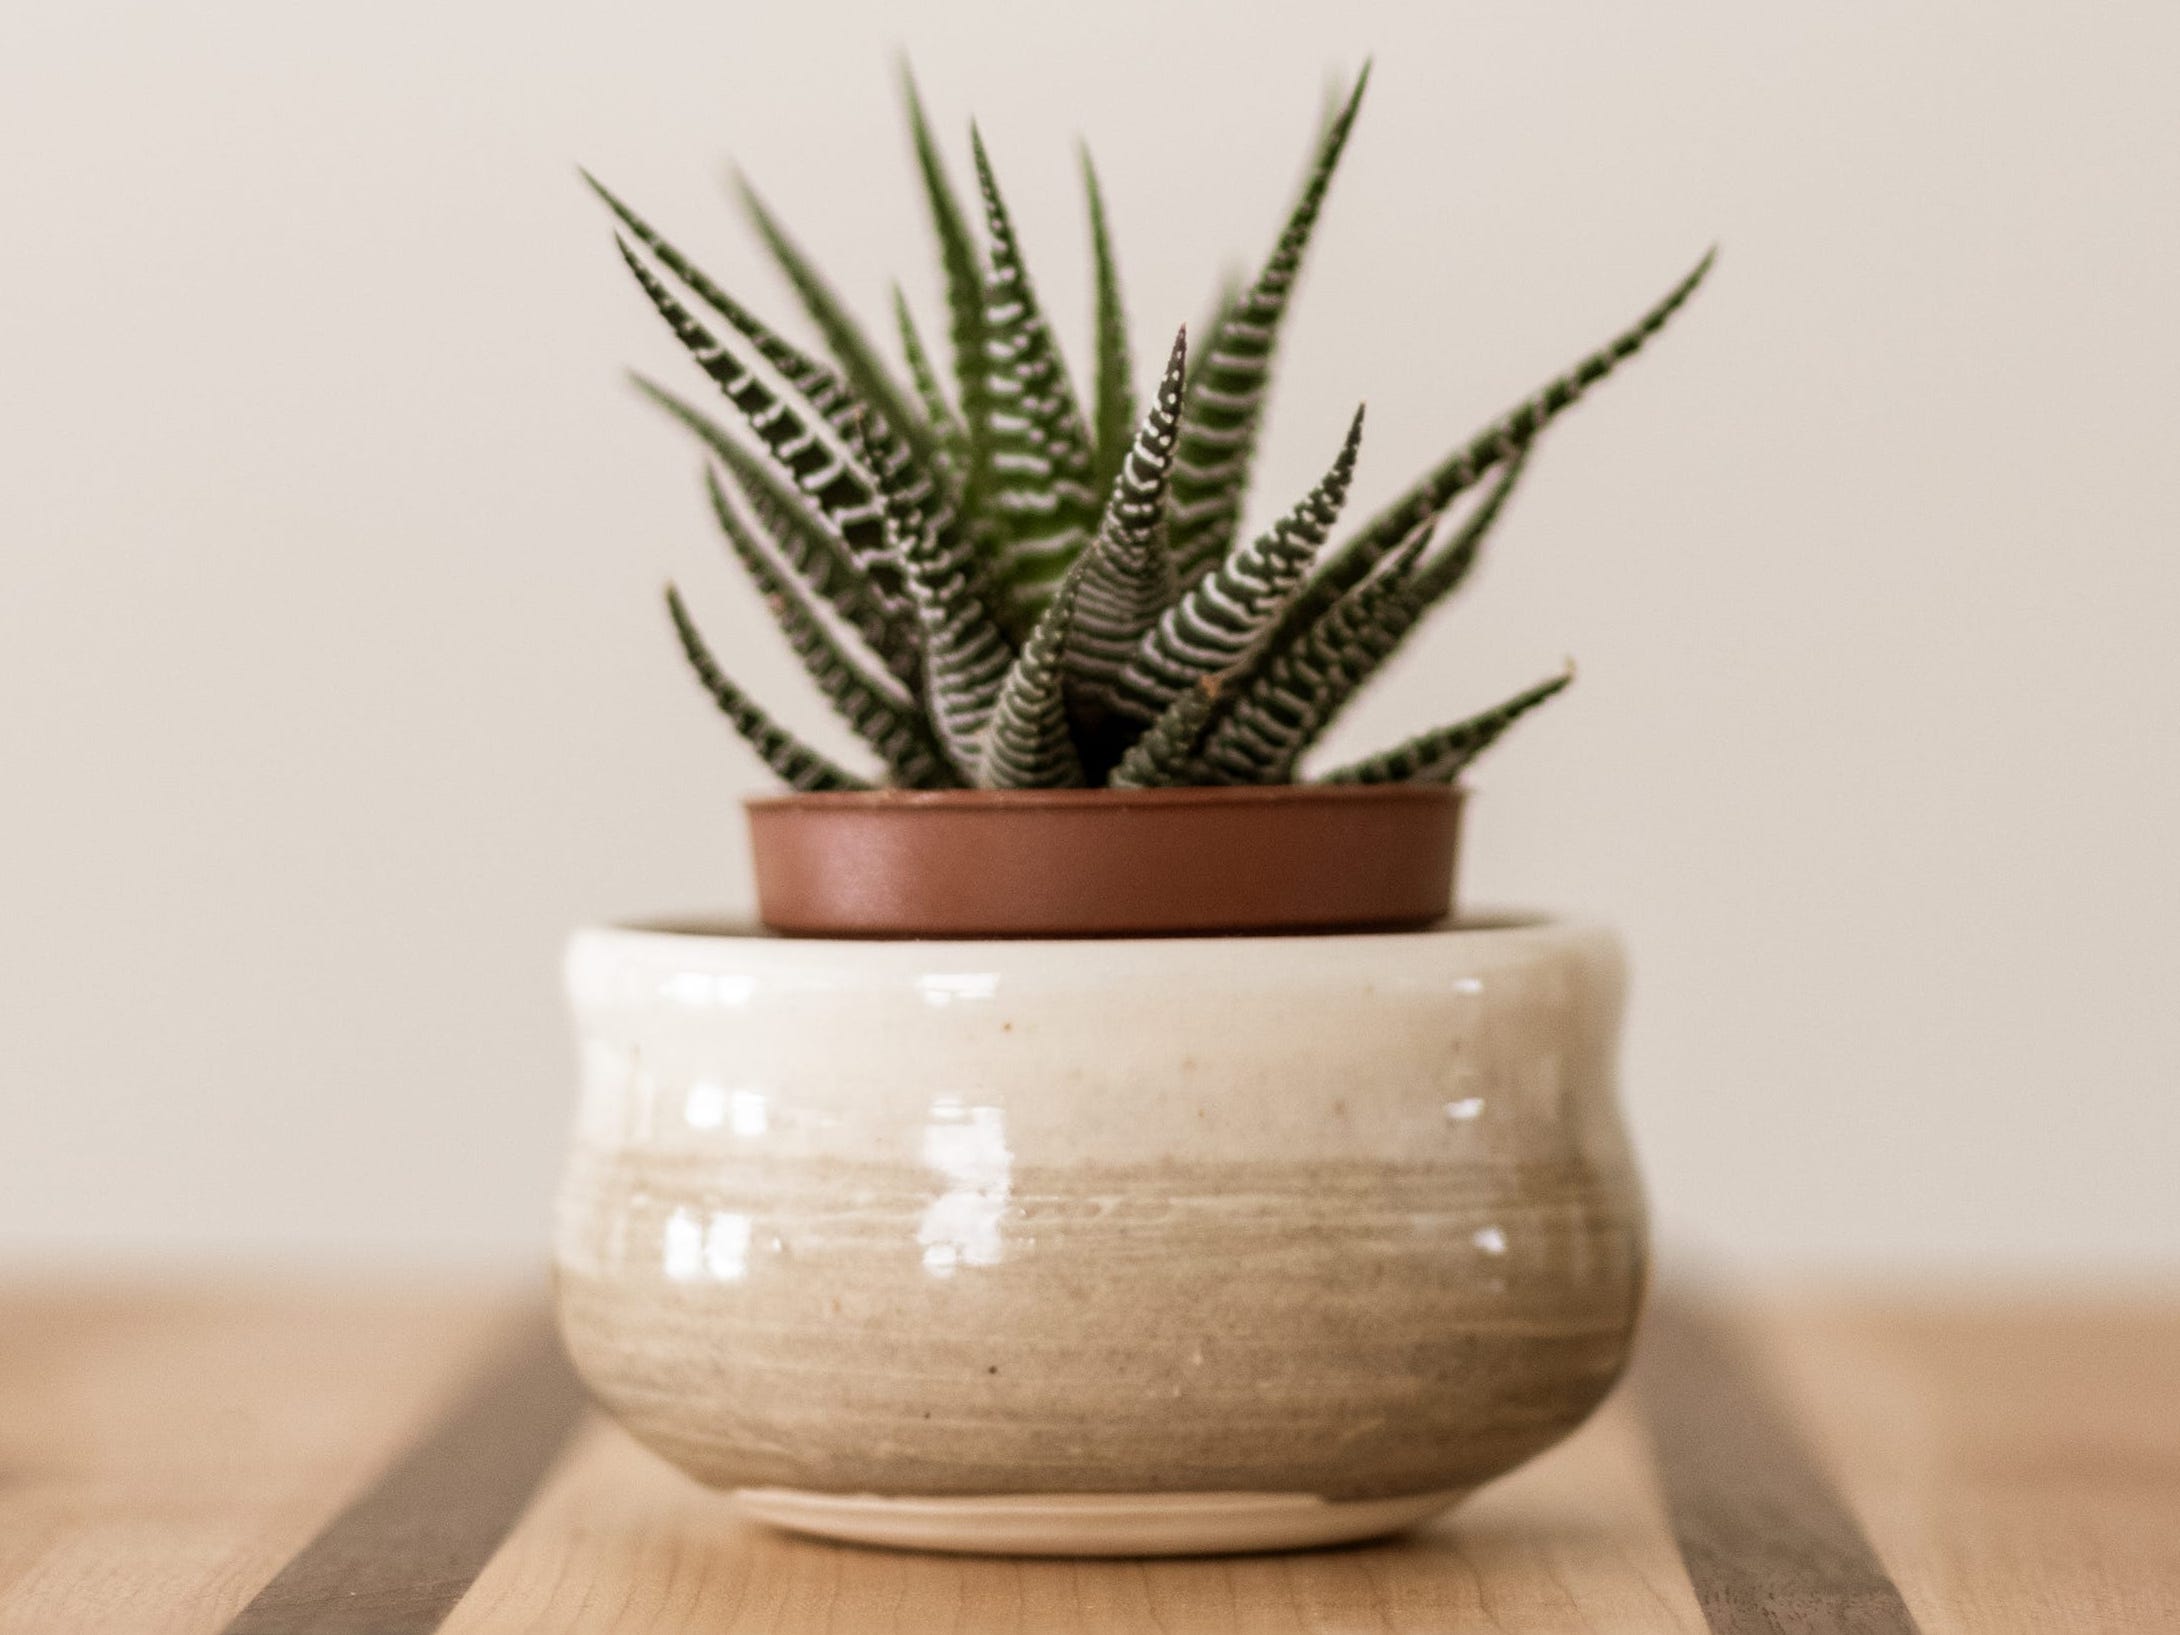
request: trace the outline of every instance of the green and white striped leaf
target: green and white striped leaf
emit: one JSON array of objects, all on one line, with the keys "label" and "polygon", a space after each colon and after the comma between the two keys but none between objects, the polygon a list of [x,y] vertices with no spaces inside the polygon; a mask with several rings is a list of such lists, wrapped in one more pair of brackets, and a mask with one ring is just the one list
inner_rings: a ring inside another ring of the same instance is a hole
[{"label": "green and white striped leaf", "polygon": [[1188,584],[1223,558],[1232,546],[1240,520],[1278,336],[1306,250],[1370,75],[1367,66],[1358,78],[1342,110],[1323,134],[1301,193],[1273,251],[1253,283],[1225,313],[1202,347],[1186,396],[1173,483],[1172,547],[1181,584]]},{"label": "green and white striped leaf", "polygon": [[1020,629],[1033,621],[1086,542],[1096,519],[1089,440],[1060,353],[1038,303],[980,134],[972,130],[972,143],[992,255],[985,310],[986,378],[990,417],[989,515],[998,584],[1013,595],[1009,614]]},{"label": "green and white striped leaf", "polygon": [[1061,663],[1082,580],[1079,573],[1070,575],[1050,602],[1004,680],[986,733],[978,769],[978,786],[999,789],[1079,787],[1087,781],[1082,760],[1071,735]]},{"label": "green and white striped leaf", "polygon": [[923,701],[937,737],[959,777],[974,781],[984,739],[1003,681],[1017,654],[993,614],[982,560],[965,532],[952,526],[941,493],[921,481],[887,485],[882,494],[888,552],[904,573],[919,625],[923,663]]},{"label": "green and white striped leaf", "polygon": [[1112,788],[1155,788],[1194,784],[1202,781],[1195,752],[1218,698],[1218,681],[1214,676],[1190,686],[1170,703],[1119,760],[1108,781]]},{"label": "green and white striped leaf", "polygon": [[1150,630],[1175,599],[1175,583],[1165,537],[1167,487],[1173,455],[1187,351],[1185,330],[1177,334],[1160,386],[1118,474],[1099,531],[1080,559],[1080,588],[1064,661],[1070,702],[1086,718],[1110,715],[1119,707],[1115,692],[1120,676]]},{"label": "green and white striped leaf", "polygon": [[797,792],[826,792],[868,789],[869,785],[794,737],[772,719],[721,671],[691,620],[677,590],[669,584],[666,593],[669,610],[684,651],[701,684],[735,728],[773,772]]},{"label": "green and white striped leaf", "polygon": [[1568,686],[1575,677],[1570,669],[1466,720],[1425,732],[1394,748],[1333,771],[1320,780],[1331,783],[1451,783],[1465,767],[1507,731],[1519,719]]},{"label": "green and white striped leaf", "polygon": [[1272,784],[1293,782],[1295,763],[1351,693],[1378,634],[1395,624],[1408,597],[1413,570],[1430,540],[1426,526],[1374,576],[1352,590],[1301,637],[1235,685],[1230,702],[1206,738],[1198,758],[1211,775],[1225,783]]},{"label": "green and white striped leaf", "polygon": [[990,406],[986,382],[985,275],[983,259],[932,134],[914,81],[904,63],[903,88],[920,175],[939,251],[947,305],[963,442],[958,500],[964,527],[974,536],[982,531],[989,474]]},{"label": "green and white striped leaf", "polygon": [[[1443,548],[1424,563],[1415,577],[1407,601],[1407,615],[1411,625],[1466,581],[1484,544],[1529,465],[1535,449],[1534,436],[1515,449],[1501,466],[1497,478]],[[1441,508],[1430,515],[1424,531],[1435,527],[1445,509]],[[1396,634],[1405,635],[1407,625]]]},{"label": "green and white striped leaf", "polygon": [[852,314],[746,180],[737,175],[737,187],[746,212],[810,316],[851,391],[897,435],[914,458],[929,466],[937,459],[938,447],[932,424],[893,379],[891,371]]},{"label": "green and white striped leaf", "polygon": [[[586,170],[580,174],[628,232],[704,305],[728,323],[834,433],[845,438],[869,414],[866,404],[834,371],[785,339],[708,276],[653,227]],[[630,254],[623,243],[624,258]]]},{"label": "green and white striped leaf", "polygon": [[1449,542],[1416,571],[1440,517],[1426,517],[1377,573],[1354,586],[1317,620],[1282,647],[1266,647],[1239,680],[1234,704],[1222,717],[1206,745],[1202,760],[1222,777],[1238,782],[1293,782],[1298,758],[1332,725],[1345,705],[1380,669],[1433,607],[1464,580],[1528,460],[1527,446],[1502,468],[1501,475]]},{"label": "green and white striped leaf", "polygon": [[[843,346],[863,362],[849,364],[851,374],[864,368],[886,400],[876,409],[833,370],[784,339],[707,276],[621,200],[585,172],[586,179],[630,233],[704,304],[723,317],[800,400],[806,416],[822,422],[835,450],[844,450],[884,488],[937,487],[941,480],[930,432],[905,404],[851,320],[813,273],[803,268],[805,279],[795,279],[800,255],[775,228],[767,237],[807,300],[826,303],[833,323],[818,319],[829,344]],[[656,305],[663,290],[622,243],[622,253]],[[862,559],[872,540],[867,530],[862,540],[850,535],[850,545]],[[752,194],[749,204],[762,229],[772,223]],[[771,429],[754,418],[751,423],[770,444]],[[695,353],[698,346],[675,324],[675,331]],[[896,422],[896,412],[913,429],[905,432]],[[718,376],[699,351],[698,362]],[[661,307],[671,325],[674,315]],[[798,485],[809,488],[798,472]]]},{"label": "green and white striped leaf", "polygon": [[1093,417],[1093,454],[1092,487],[1095,495],[1109,498],[1134,437],[1136,418],[1131,380],[1131,363],[1124,304],[1100,185],[1087,145],[1083,146],[1081,158],[1092,240],[1095,287],[1095,340],[1096,372]]},{"label": "green and white striped leaf", "polygon": [[1115,699],[1123,712],[1145,720],[1154,719],[1177,697],[1206,678],[1229,672],[1249,655],[1306,577],[1316,553],[1336,521],[1353,474],[1364,416],[1358,409],[1337,459],[1320,483],[1266,534],[1235,550],[1213,570],[1199,578],[1147,633],[1119,678]]},{"label": "green and white striped leaf", "polygon": [[979,593],[980,569],[961,543],[942,548],[932,536],[906,537],[888,520],[904,561],[923,630],[926,663],[924,696],[932,724],[955,769],[965,780],[974,778],[984,736],[1015,653]]},{"label": "green and white striped leaf", "polygon": [[1634,354],[1671,319],[1701,283],[1716,259],[1714,248],[1672,290],[1626,330],[1510,410],[1448,456],[1362,528],[1360,533],[1336,550],[1297,601],[1282,629],[1283,636],[1320,616],[1346,590],[1361,580],[1424,519],[1439,514],[1477,481],[1521,451],[1547,425]]},{"label": "green and white striped leaf", "polygon": [[964,430],[942,386],[933,361],[923,341],[903,291],[896,285],[893,292],[896,327],[915,391],[937,439],[940,459],[951,468],[957,484],[965,462]]},{"label": "green and white striped leaf", "polygon": [[634,278],[680,342],[738,411],[763,448],[840,537],[851,558],[868,577],[888,559],[884,511],[852,426],[846,434],[831,424],[805,400],[800,408],[765,382],[728,348],[724,340],[696,319],[623,240],[615,240]]},{"label": "green and white striped leaf", "polygon": [[644,395],[695,434],[726,468],[742,500],[761,529],[800,580],[832,607],[904,685],[914,690],[921,670],[914,611],[896,563],[858,564],[837,532],[806,500],[775,475],[771,464],[752,453],[714,420],[677,395],[639,375],[630,378]]},{"label": "green and white striped leaf", "polygon": [[807,673],[839,715],[892,769],[896,783],[909,788],[941,788],[959,785],[914,701],[898,694],[866,672],[837,639],[785,569],[777,563],[735,511],[714,471],[706,470],[707,490],[718,524]]}]

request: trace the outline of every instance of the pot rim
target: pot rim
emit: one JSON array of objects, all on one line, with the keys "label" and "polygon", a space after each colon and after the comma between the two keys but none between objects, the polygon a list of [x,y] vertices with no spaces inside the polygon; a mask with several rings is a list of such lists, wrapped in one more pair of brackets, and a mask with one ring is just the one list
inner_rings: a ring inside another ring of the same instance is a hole
[{"label": "pot rim", "polygon": [[612,946],[729,950],[756,945],[794,957],[791,950],[854,950],[864,957],[876,950],[913,950],[917,959],[957,949],[1009,949],[1034,958],[1040,950],[1084,954],[1130,947],[1174,949],[1193,944],[1244,945],[1299,944],[1330,953],[1341,943],[1385,944],[1414,939],[1470,939],[1614,935],[1607,922],[1587,916],[1506,907],[1459,911],[1431,925],[1382,930],[1229,932],[1103,936],[945,936],[876,938],[775,932],[760,924],[753,910],[716,915],[666,914],[584,922],[571,928],[565,942]]},{"label": "pot rim", "polygon": [[750,811],[847,810],[896,812],[970,809],[1031,811],[1218,805],[1242,806],[1462,801],[1468,796],[1465,786],[1409,783],[1357,784],[1294,783],[1269,785],[1214,785],[1149,788],[971,789],[928,790],[885,788],[865,790],[798,792],[743,797],[743,806]]}]

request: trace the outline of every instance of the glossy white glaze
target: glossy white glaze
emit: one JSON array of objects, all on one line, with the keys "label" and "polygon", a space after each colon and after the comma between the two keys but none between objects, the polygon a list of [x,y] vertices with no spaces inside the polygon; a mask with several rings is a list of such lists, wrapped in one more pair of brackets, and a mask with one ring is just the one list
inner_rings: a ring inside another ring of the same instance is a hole
[{"label": "glossy white glaze", "polygon": [[735,1495],[744,1512],[781,1528],[842,1541],[890,1547],[983,1554],[1147,1557],[1282,1550],[1352,1542],[1411,1527],[1456,1505],[1464,1494],[1450,1492],[1339,1502],[1298,1494],[1199,1493],[1014,1495],[984,1498],[897,1498],[813,1493],[782,1489],[741,1489]]},{"label": "glossy white glaze", "polygon": [[1609,934],[1555,924],[1390,935],[1076,942],[856,943],[618,930],[579,933],[568,958],[585,1086],[557,1231],[562,1312],[573,1355],[600,1398],[639,1435],[709,1482],[807,1495],[873,1495],[958,1516],[965,1501],[1225,1495],[1318,1509],[1462,1491],[1564,1433],[1595,1403],[1622,1363],[1643,1276],[1642,1212],[1612,1094],[1622,966]]}]

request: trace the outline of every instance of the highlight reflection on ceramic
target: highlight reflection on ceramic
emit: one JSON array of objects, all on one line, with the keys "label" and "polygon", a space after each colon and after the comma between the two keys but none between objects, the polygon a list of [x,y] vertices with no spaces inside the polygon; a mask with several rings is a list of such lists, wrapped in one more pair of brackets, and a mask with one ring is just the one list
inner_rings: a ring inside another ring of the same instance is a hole
[{"label": "highlight reflection on ceramic", "polygon": [[1305,1500],[1350,1529],[1446,1501],[1561,1436],[1587,1413],[1621,1369],[1644,1276],[1644,1215],[1613,1098],[1621,961],[1605,933],[1540,925],[1380,936],[1060,943],[839,943],[630,931],[583,932],[569,952],[584,1084],[560,1205],[557,1288],[571,1355],[598,1398],[638,1436],[707,1482],[773,1493],[765,1502],[801,1515],[826,1493],[915,1496],[1256,1495],[1255,1507]]}]

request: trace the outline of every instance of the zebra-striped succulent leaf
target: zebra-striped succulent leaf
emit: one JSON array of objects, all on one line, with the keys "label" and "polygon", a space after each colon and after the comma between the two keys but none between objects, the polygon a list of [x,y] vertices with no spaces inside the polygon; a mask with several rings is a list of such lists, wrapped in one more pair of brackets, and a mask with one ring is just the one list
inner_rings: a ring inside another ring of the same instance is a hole
[{"label": "zebra-striped succulent leaf", "polygon": [[1153,720],[1182,692],[1241,663],[1267,631],[1306,576],[1317,551],[1335,524],[1351,480],[1362,434],[1363,412],[1358,408],[1340,452],[1324,478],[1277,524],[1189,586],[1148,632],[1119,676],[1114,695],[1119,710],[1143,720]]},{"label": "zebra-striped succulent leaf", "polygon": [[950,463],[958,472],[963,466],[965,432],[944,390],[902,289],[896,284],[893,295],[897,331],[913,385],[926,418],[937,436],[940,458]]},{"label": "zebra-striped succulent leaf", "polygon": [[923,699],[937,737],[960,777],[974,780],[985,733],[1015,651],[994,615],[982,562],[966,532],[951,526],[941,494],[913,473],[898,471],[882,490],[884,524],[889,553],[906,578],[919,625],[923,664]]},{"label": "zebra-striped succulent leaf", "polygon": [[1291,782],[1300,755],[1329,729],[1345,706],[1395,652],[1428,612],[1464,580],[1528,460],[1526,447],[1513,458],[1449,542],[1418,569],[1417,564],[1440,520],[1436,514],[1422,520],[1378,572],[1352,587],[1310,625],[1280,646],[1269,647],[1238,681],[1236,699],[1204,750],[1204,761],[1231,782]]},{"label": "zebra-striped succulent leaf", "polygon": [[639,375],[631,377],[639,390],[697,436],[725,467],[753,518],[803,583],[827,602],[905,686],[916,687],[920,673],[920,648],[915,635],[914,611],[896,566],[889,561],[865,565],[854,560],[837,530],[802,497],[775,475],[773,466],[736,441],[720,424],[676,395]]},{"label": "zebra-striped succulent leaf", "polygon": [[997,551],[997,581],[1011,594],[1017,627],[1031,623],[1086,542],[1096,514],[1089,439],[1060,354],[1036,298],[981,135],[972,132],[972,144],[990,241],[990,272],[985,312],[990,422],[989,529]]},{"label": "zebra-striped succulent leaf", "polygon": [[625,262],[650,301],[691,356],[741,414],[763,448],[840,536],[852,559],[866,574],[891,559],[884,527],[884,508],[860,463],[860,450],[806,404],[799,410],[730,350],[724,340],[694,317],[624,241],[618,241]]},{"label": "zebra-striped succulent leaf", "polygon": [[959,785],[915,702],[869,675],[827,626],[806,595],[738,515],[714,472],[706,471],[707,489],[719,527],[810,677],[844,722],[877,752],[901,786],[913,788],[951,787]]},{"label": "zebra-striped succulent leaf", "polygon": [[1115,691],[1121,674],[1152,627],[1174,600],[1175,585],[1165,538],[1167,486],[1176,438],[1178,411],[1186,365],[1186,330],[1177,334],[1160,387],[1115,482],[1099,532],[1081,557],[1081,585],[1066,653],[1067,684],[1071,703],[1080,717],[1093,723],[1121,708]]},{"label": "zebra-striped succulent leaf", "polygon": [[1413,569],[1430,540],[1426,525],[1373,577],[1352,589],[1310,629],[1236,686],[1231,701],[1204,742],[1199,759],[1222,782],[1271,784],[1293,781],[1293,770],[1303,751],[1318,737],[1358,683],[1364,666],[1383,656],[1375,650],[1393,628],[1410,597]]},{"label": "zebra-striped succulent leaf", "polygon": [[1562,673],[1470,718],[1420,734],[1400,745],[1327,773],[1322,781],[1334,783],[1451,783],[1463,769],[1522,717],[1571,684],[1575,675],[1571,666]]},{"label": "zebra-striped succulent leaf", "polygon": [[[1416,576],[1404,609],[1408,623],[1401,626],[1396,639],[1466,581],[1485,542],[1526,470],[1536,445],[1528,440],[1505,461],[1496,480],[1445,546],[1430,559]],[[1442,512],[1432,514],[1424,531],[1435,527]]]},{"label": "zebra-striped succulent leaf", "polygon": [[1003,682],[988,726],[978,768],[978,784],[987,788],[1035,788],[1080,787],[1087,781],[1083,762],[1070,731],[1061,663],[1082,580],[1080,574],[1070,574],[1045,610]]},{"label": "zebra-striped succulent leaf", "polygon": [[1108,494],[1119,476],[1134,435],[1136,421],[1124,303],[1099,180],[1086,144],[1081,156],[1092,241],[1095,284],[1095,404],[1093,412],[1093,492]]},{"label": "zebra-striped succulent leaf", "polygon": [[[725,321],[837,436],[849,436],[866,413],[862,403],[832,370],[789,342],[716,283],[587,170],[582,177],[633,237],[702,303]],[[624,244],[623,253],[642,283],[647,275]]]},{"label": "zebra-striped succulent leaf", "polygon": [[1250,287],[1226,306],[1202,349],[1185,398],[1174,480],[1173,548],[1180,582],[1187,585],[1228,553],[1239,523],[1279,330],[1326,194],[1356,116],[1370,75],[1367,66],[1357,79],[1343,107],[1324,132],[1301,193],[1270,256]]},{"label": "zebra-striped succulent leaf", "polygon": [[773,772],[799,793],[865,790],[870,786],[787,732],[723,673],[696,629],[676,588],[669,584],[666,595],[669,611],[687,659],[702,685],[735,728]]},{"label": "zebra-striped succulent leaf", "polygon": [[981,535],[989,476],[990,402],[987,386],[984,261],[930,128],[914,79],[903,64],[902,82],[919,172],[938,248],[945,290],[962,435],[958,489],[964,525],[975,535]]},{"label": "zebra-striped succulent leaf", "polygon": [[1140,789],[1191,785],[1206,782],[1195,752],[1220,696],[1217,677],[1207,677],[1178,695],[1127,750],[1108,779],[1110,787]]},{"label": "zebra-striped succulent leaf", "polygon": [[747,215],[800,299],[851,391],[927,468],[937,459],[938,448],[932,426],[895,381],[891,371],[851,313],[749,183],[738,174],[735,181]]},{"label": "zebra-striped succulent leaf", "polygon": [[1479,480],[1526,448],[1539,432],[1637,351],[1670,320],[1706,277],[1715,259],[1715,247],[1662,299],[1625,331],[1517,405],[1453,452],[1368,523],[1358,535],[1337,549],[1297,602],[1290,619],[1297,624],[1317,618],[1339,595],[1361,579],[1423,519],[1439,515]]},{"label": "zebra-striped succulent leaf", "polygon": [[[1454,450],[1334,550],[1325,549],[1350,487],[1362,428],[1359,412],[1331,469],[1292,511],[1254,540],[1237,532],[1278,335],[1368,79],[1368,68],[1331,104],[1298,199],[1254,281],[1232,281],[1194,347],[1180,335],[1139,424],[1118,268],[1098,175],[1082,153],[1093,277],[1092,396],[1086,414],[1034,290],[983,140],[969,129],[981,213],[963,210],[912,79],[902,76],[914,154],[943,275],[951,359],[934,359],[895,287],[900,374],[764,203],[743,188],[749,218],[816,325],[826,357],[805,352],[719,285],[621,200],[585,174],[617,222],[616,245],[643,294],[740,417],[714,417],[649,381],[637,384],[707,446],[710,498],[727,539],[821,693],[884,761],[891,783],[923,788],[1285,783],[1344,706],[1469,573],[1543,429],[1661,330],[1709,272],[1710,255],[1633,325]],[[722,672],[670,586],[672,620],[699,682],[771,768],[798,790],[869,787],[777,724]],[[1485,712],[1328,774],[1340,782],[1449,781],[1514,722],[1568,684],[1562,675]]]}]

